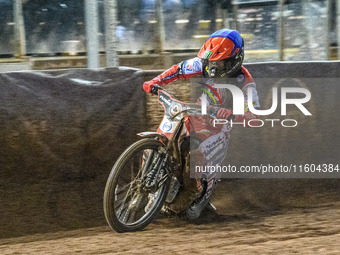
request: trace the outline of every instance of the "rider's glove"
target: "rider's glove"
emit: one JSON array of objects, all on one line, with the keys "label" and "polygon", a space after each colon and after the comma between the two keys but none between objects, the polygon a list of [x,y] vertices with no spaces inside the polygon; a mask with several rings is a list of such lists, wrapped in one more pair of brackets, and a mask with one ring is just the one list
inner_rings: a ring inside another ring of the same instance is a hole
[{"label": "rider's glove", "polygon": [[218,110],[217,115],[216,115],[218,119],[228,119],[232,114],[232,110],[224,108],[222,108]]},{"label": "rider's glove", "polygon": [[147,82],[146,81],[143,85],[143,88],[145,92],[150,93],[151,93],[152,88],[156,83],[152,80]]}]

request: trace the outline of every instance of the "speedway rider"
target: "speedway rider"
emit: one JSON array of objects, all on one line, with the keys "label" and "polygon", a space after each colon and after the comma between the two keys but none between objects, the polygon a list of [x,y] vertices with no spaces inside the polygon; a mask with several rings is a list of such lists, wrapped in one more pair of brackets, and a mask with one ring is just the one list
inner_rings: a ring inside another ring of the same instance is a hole
[{"label": "speedway rider", "polygon": [[[258,117],[248,111],[248,105],[247,107],[248,97],[247,93],[249,86],[252,91],[252,101],[255,108],[259,108],[259,102],[256,90],[256,86],[252,77],[246,68],[242,65],[244,57],[244,41],[237,30],[222,29],[209,36],[199,52],[197,57],[187,60],[173,66],[158,76],[143,84],[143,88],[146,92],[151,93],[152,89],[155,84],[162,86],[183,78],[186,79],[193,77],[218,78],[228,84],[232,83],[242,89],[245,99],[245,115],[234,115],[234,121],[248,123],[248,120]],[[225,93],[221,93],[222,100],[224,108],[220,108],[215,116],[219,119],[226,119],[232,115],[232,110],[227,108],[224,102],[226,102]],[[208,104],[213,104],[212,99],[207,96]],[[230,137],[229,134],[225,138],[228,146]],[[208,141],[203,142],[207,143]]]}]

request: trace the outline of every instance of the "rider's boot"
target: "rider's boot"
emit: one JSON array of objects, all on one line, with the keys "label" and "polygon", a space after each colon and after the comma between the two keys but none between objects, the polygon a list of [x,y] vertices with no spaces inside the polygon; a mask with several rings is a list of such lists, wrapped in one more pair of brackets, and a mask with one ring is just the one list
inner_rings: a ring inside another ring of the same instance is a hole
[{"label": "rider's boot", "polygon": [[187,209],[197,196],[198,195],[196,191],[196,190],[185,188],[182,185],[182,188],[172,203],[168,206],[170,210],[178,214],[179,213],[183,212]]},{"label": "rider's boot", "polygon": [[205,181],[206,182],[202,185],[206,185],[202,192],[203,193],[199,196],[192,202],[187,211],[187,218],[190,220],[194,220],[198,218],[206,207],[211,207],[212,210],[216,211],[216,209],[210,201],[211,199],[212,192],[215,186],[216,185],[215,180],[211,180],[213,187],[209,189],[208,193],[207,191],[207,187],[208,183]]}]

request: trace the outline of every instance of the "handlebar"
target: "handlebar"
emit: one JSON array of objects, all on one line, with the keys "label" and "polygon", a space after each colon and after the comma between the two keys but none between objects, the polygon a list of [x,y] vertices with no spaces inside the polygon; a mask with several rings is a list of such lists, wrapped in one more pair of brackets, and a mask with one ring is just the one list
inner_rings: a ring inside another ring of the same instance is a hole
[{"label": "handlebar", "polygon": [[[158,91],[161,90],[165,90],[162,87],[156,84],[152,87],[151,92],[151,94],[158,95]],[[210,114],[208,114],[215,118],[216,118],[217,111],[221,108],[220,107],[212,106],[210,106]],[[180,114],[192,112],[198,112],[197,109],[186,109],[178,113],[171,117],[171,119],[173,119],[180,115]],[[228,121],[234,118],[234,116],[232,113],[227,119]]]},{"label": "handlebar", "polygon": [[186,109],[182,111],[181,111],[174,115],[170,118],[172,120],[176,118],[178,116],[184,113],[188,113],[193,112],[194,113],[198,113],[197,109]]},{"label": "handlebar", "polygon": [[158,91],[159,89],[162,90],[164,89],[160,86],[156,84],[152,87],[151,92],[151,94],[158,95]]}]

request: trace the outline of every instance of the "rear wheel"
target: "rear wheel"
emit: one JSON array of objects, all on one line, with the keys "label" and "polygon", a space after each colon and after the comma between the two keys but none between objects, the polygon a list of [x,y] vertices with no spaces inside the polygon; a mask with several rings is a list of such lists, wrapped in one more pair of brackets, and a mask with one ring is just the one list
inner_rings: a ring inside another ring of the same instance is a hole
[{"label": "rear wheel", "polygon": [[168,192],[171,179],[171,171],[165,151],[164,146],[161,142],[150,138],[138,141],[125,150],[115,164],[108,178],[104,194],[104,213],[107,221],[111,228],[118,232],[138,231],[146,227],[161,209]]}]

